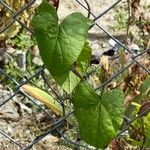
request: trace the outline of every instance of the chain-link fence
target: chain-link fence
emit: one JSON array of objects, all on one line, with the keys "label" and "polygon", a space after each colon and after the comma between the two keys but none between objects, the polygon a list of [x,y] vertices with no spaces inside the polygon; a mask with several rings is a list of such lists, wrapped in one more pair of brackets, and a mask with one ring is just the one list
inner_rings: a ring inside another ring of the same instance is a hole
[{"label": "chain-link fence", "polygon": [[[11,142],[15,145],[16,145],[16,149],[26,150],[28,149],[32,149],[34,145],[35,145],[45,137],[54,133],[78,149],[82,147],[86,149],[90,149],[90,148],[86,146],[79,141],[73,141],[69,138],[64,135],[64,131],[61,129],[66,128],[67,130],[65,121],[67,117],[73,114],[73,112],[71,112],[67,114],[65,114],[65,112],[63,117],[57,117],[52,113],[46,109],[33,98],[22,90],[21,87],[26,84],[29,83],[33,83],[34,78],[39,78],[43,81],[44,85],[48,90],[49,88],[51,92],[57,100],[58,99],[64,110],[65,108],[63,102],[61,99],[61,95],[55,90],[55,87],[50,84],[48,79],[46,78],[47,74],[44,66],[38,67],[36,68],[36,72],[32,74],[34,75],[28,76],[22,76],[22,80],[17,81],[17,79],[15,79],[10,75],[12,74],[7,72],[6,68],[4,69],[1,64],[0,72],[0,76],[2,76],[0,83],[2,84],[3,82],[7,81],[7,83],[11,83],[13,86],[13,91],[9,92],[9,96],[3,98],[1,102],[0,101],[0,106],[1,110],[5,110],[5,105],[11,101],[14,101],[15,97],[22,97],[28,101],[31,101],[33,106],[34,105],[38,108],[38,112],[42,112],[45,113],[49,121],[50,127],[45,131],[39,134],[35,139],[31,139],[32,142],[29,145],[29,142],[21,143],[21,139],[17,138],[21,136],[16,137],[12,137],[10,131],[10,133],[4,130],[3,125],[1,125],[0,130],[0,134]],[[81,1],[76,0],[73,2],[79,5],[77,6],[86,11],[88,17],[91,17],[95,23],[91,28],[97,27],[97,30],[99,30],[106,34],[109,38],[114,40],[116,42],[118,46],[125,50],[129,55],[131,59],[126,65],[126,66],[121,69],[115,73],[106,81],[102,84],[97,87],[97,89],[98,89],[105,86],[122,74],[122,73],[128,69],[134,64],[136,64],[142,68],[145,73],[145,74],[149,74],[150,72],[149,68],[148,68],[141,63],[139,58],[144,55],[149,53],[150,49],[141,50],[137,55],[134,55],[132,50],[128,47],[126,46],[117,39],[108,31],[104,29],[105,25],[101,26],[98,21],[108,13],[119,4],[123,0],[113,1],[111,5],[110,3],[104,11],[99,10],[99,14],[95,15],[92,11],[91,9],[91,5],[90,1],[87,0]],[[35,0],[31,0],[27,2],[20,8],[16,11],[15,9],[10,7],[4,0],[0,0],[0,3],[1,7],[5,8],[5,12],[9,12],[11,15],[11,21],[1,29],[0,34],[2,34],[6,31],[16,22],[21,25],[21,27],[26,29],[26,30],[32,34],[33,34],[33,32],[31,28],[24,22],[20,19],[20,15],[24,13],[24,11],[28,10],[37,1]],[[124,116],[126,122],[124,127],[118,135],[118,137],[128,129],[132,123],[134,121],[138,118],[150,110],[148,109],[143,112],[135,117],[136,118],[131,119]],[[8,119],[8,123],[12,123],[14,121],[10,122],[11,118],[6,118]],[[11,147],[6,148],[11,150]],[[0,49],[2,51],[3,48]],[[5,146],[7,147],[7,143]],[[23,103],[22,101],[19,102]],[[1,116],[1,111],[0,114]]]}]

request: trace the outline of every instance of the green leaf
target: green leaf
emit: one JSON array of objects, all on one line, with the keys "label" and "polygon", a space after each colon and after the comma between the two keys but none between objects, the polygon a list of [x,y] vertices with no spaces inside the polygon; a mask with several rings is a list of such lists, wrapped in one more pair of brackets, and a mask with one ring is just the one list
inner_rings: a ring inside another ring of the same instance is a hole
[{"label": "green leaf", "polygon": [[150,76],[148,76],[145,80],[140,88],[140,92],[142,95],[142,96],[150,94],[149,91],[150,93]]},{"label": "green leaf", "polygon": [[141,100],[145,97],[150,98],[150,76],[148,76],[144,81],[139,90],[140,91],[140,95],[138,95],[135,99],[136,103],[137,102],[143,101]]},{"label": "green leaf", "polygon": [[145,124],[145,139],[144,148],[150,148],[150,121],[148,121],[148,124]]},{"label": "green leaf", "polygon": [[69,73],[65,73],[67,74],[57,79],[57,83],[69,94],[71,93],[80,81],[80,78],[75,75],[72,71],[67,72]]},{"label": "green leaf", "polygon": [[[72,71],[70,71],[64,76],[62,76],[57,79],[57,83],[59,83],[59,84],[66,92],[70,94],[74,89],[80,81],[80,78],[75,75]],[[86,42],[83,48],[81,53],[78,58],[76,65],[77,72],[78,71],[80,71],[78,72],[82,74],[80,75],[83,75],[87,69],[89,65],[91,54],[91,49],[88,42]]]},{"label": "green leaf", "polygon": [[75,117],[76,115],[78,121],[81,138],[87,142],[87,143],[92,145],[98,148],[103,148],[107,146],[110,142],[116,136],[119,129],[123,121],[124,105],[124,94],[119,90],[113,90],[100,96],[88,85],[85,83],[81,83],[76,87],[75,92],[73,95],[73,99],[75,111]]},{"label": "green leaf", "polygon": [[77,62],[76,67],[79,72],[83,75],[85,75],[83,74],[87,71],[87,67],[88,68],[90,64],[90,60],[92,51],[91,47],[89,46],[89,42],[86,42],[82,50],[82,51],[79,56]]},{"label": "green leaf", "polygon": [[[142,85],[140,86],[139,90],[140,94],[136,97],[135,96],[134,102],[139,103],[143,101],[144,100],[148,100],[150,97],[150,76],[148,76],[144,81]],[[135,105],[133,108],[133,105],[129,105],[129,106],[126,110],[125,114],[126,116],[131,118],[132,116],[134,118],[137,112],[135,110]]]},{"label": "green leaf", "polygon": [[88,31],[89,28],[92,23],[92,21],[87,18],[80,13],[76,12],[71,14],[64,19],[59,25],[58,22],[58,18],[57,13],[54,7],[47,2],[43,1],[40,6],[39,6],[35,15],[33,18],[32,23],[37,41],[40,51],[41,56],[46,66],[49,70],[56,82],[60,80],[59,78],[66,77],[68,77],[66,75],[72,66],[79,56],[84,46]]}]

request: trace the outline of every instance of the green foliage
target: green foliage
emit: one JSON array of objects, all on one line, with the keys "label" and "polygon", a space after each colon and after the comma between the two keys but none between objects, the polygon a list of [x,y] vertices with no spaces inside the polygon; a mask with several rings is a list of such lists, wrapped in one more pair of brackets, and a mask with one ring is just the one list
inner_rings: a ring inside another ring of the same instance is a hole
[{"label": "green foliage", "polygon": [[13,45],[13,46],[23,50],[26,49],[27,50],[33,46],[35,45],[35,40],[31,38],[32,37],[28,34],[26,33],[28,32],[23,32],[18,36],[17,36],[14,38],[8,41],[9,43],[9,44]]},{"label": "green foliage", "polygon": [[[10,75],[10,78],[11,76],[14,80],[18,81],[21,80],[23,75],[24,75],[24,71],[19,67],[18,66],[16,62],[16,57],[15,59],[10,61],[9,64],[5,65],[4,68],[6,70],[6,74]],[[9,80],[4,80],[4,83],[2,84],[7,85],[5,84],[10,85],[11,85],[13,89],[17,87],[16,86],[13,81]]]},{"label": "green foliage", "polygon": [[[150,148],[150,114],[149,114],[142,116],[142,117],[135,120],[132,124],[132,125],[129,130],[130,130],[130,133],[128,138],[127,139],[127,140],[131,145],[136,146],[141,146],[142,144],[143,148]],[[141,106],[141,105],[134,103],[135,106],[136,104],[136,112],[139,112],[139,110]]]},{"label": "green foliage", "polygon": [[[41,5],[38,7],[37,12],[34,17],[32,23],[34,28],[35,34],[40,51],[41,56],[45,64],[53,77],[58,84],[70,94],[76,86],[75,91],[73,95],[73,100],[75,109],[75,113],[78,120],[81,137],[88,143],[100,148],[106,147],[110,142],[116,135],[123,120],[123,114],[124,110],[123,105],[123,101],[124,97],[122,92],[117,90],[111,91],[101,96],[100,96],[92,89],[87,85],[83,83],[78,84],[80,80],[88,68],[91,55],[91,49],[86,41],[88,29],[92,23],[89,19],[85,17],[80,13],[76,12],[71,14],[64,19],[59,25],[58,22],[58,17],[56,11],[53,6],[48,3],[43,1]],[[80,77],[75,74],[74,69],[82,76]]]},{"label": "green foliage", "polygon": [[139,90],[140,92],[140,93],[135,99],[136,102],[140,102],[144,99],[147,99],[147,101],[150,97],[150,76],[148,76],[144,81]]},{"label": "green foliage", "polygon": [[[146,76],[148,77],[144,80],[142,85],[138,89],[140,93],[134,100],[136,102],[132,102],[132,104],[134,107],[134,108],[130,106],[127,110],[127,112],[129,112],[128,116],[131,118],[132,117],[136,117],[137,113],[138,114],[144,113],[141,117],[136,119],[132,124],[130,128],[129,137],[127,138],[127,142],[134,146],[141,146],[146,149],[146,148],[150,148],[150,113],[149,115],[150,109],[150,100],[149,102],[150,94],[150,76]],[[145,114],[144,111],[147,111]],[[142,103],[141,105],[138,103]]]},{"label": "green foliage", "polygon": [[83,76],[84,74],[87,70],[89,66],[90,62],[91,55],[92,51],[91,47],[90,47],[88,42],[86,42],[77,60],[76,67],[77,71],[78,70]]},{"label": "green foliage", "polygon": [[[76,64],[75,62],[75,67],[80,74],[83,75],[86,71],[89,65],[89,61],[91,56],[91,49],[88,42],[85,42],[85,44],[78,58]],[[71,93],[76,86],[80,81],[80,78],[77,76],[71,71],[70,70],[67,77],[66,75],[66,79],[60,78],[58,81],[59,84],[67,93]]]},{"label": "green foliage", "polygon": [[[45,1],[44,0],[38,8],[36,13],[32,21],[32,24],[35,32],[35,36],[37,41],[42,59],[54,79],[58,85],[66,91],[70,95],[67,95],[71,101],[73,103],[81,137],[84,141],[98,148],[104,148],[108,146],[111,141],[115,138],[123,122],[124,106],[124,94],[120,89],[113,89],[117,87],[122,87],[127,96],[133,96],[128,94],[135,92],[135,89],[138,90],[137,81],[131,79],[138,79],[141,77],[135,74],[135,78],[132,78],[128,72],[120,77],[118,81],[120,82],[114,87],[105,87],[103,91],[98,95],[84,79],[87,69],[91,72],[89,68],[89,63],[91,55],[91,49],[87,41],[87,35],[89,27],[92,25],[92,21],[85,17],[80,13],[76,12],[69,15],[60,23],[55,8]],[[126,13],[119,8],[116,12],[117,12],[116,17],[118,25],[117,29],[121,29],[126,27],[126,23],[127,17]],[[139,90],[142,97],[148,98],[149,92],[149,77],[147,78]],[[149,140],[149,118],[144,119],[145,136],[146,140],[144,144],[145,148],[149,146],[148,142]],[[103,67],[104,71],[99,78],[105,77],[101,81],[105,81],[104,79],[108,77],[107,70]],[[124,58],[124,53],[121,53],[121,56],[120,60],[122,69],[125,65]],[[141,144],[142,142],[137,141],[129,135],[130,141]],[[141,122],[136,122],[132,125],[141,128]],[[134,117],[139,112],[138,107],[134,111]],[[131,82],[132,85],[131,91],[128,92],[128,87]],[[129,82],[126,77],[128,73],[129,77]],[[97,70],[94,72],[100,72],[100,70],[98,71]],[[125,85],[121,86],[123,82]]]},{"label": "green foliage", "polygon": [[[34,75],[36,70],[40,67],[32,64],[34,63],[32,61],[34,57],[31,53],[28,53],[26,60],[27,61],[26,70],[24,70],[18,66],[17,62],[17,58],[15,56],[14,59],[10,61],[7,65],[4,66],[5,71],[6,69],[6,74],[9,74],[12,78],[18,82],[19,82],[24,78],[22,77],[26,75],[27,77],[30,76]],[[5,80],[4,85],[7,83],[9,85],[13,85],[13,88],[16,88],[16,86],[13,81],[7,80]],[[32,81],[37,84],[37,80],[39,77],[36,78],[35,76]]]},{"label": "green foliage", "polygon": [[76,87],[75,92],[73,96],[73,100],[75,111],[75,115],[77,118],[79,124],[80,134],[82,138],[83,139],[88,143],[96,147],[101,148],[107,147],[107,146],[110,142],[116,135],[119,129],[119,128],[123,121],[124,105],[123,107],[124,95],[120,90],[113,90],[100,96],[87,84],[83,83],[81,83]]},{"label": "green foliage", "polygon": [[58,18],[57,13],[54,7],[46,2],[44,1],[38,8],[32,22],[34,28],[35,34],[40,51],[41,56],[45,64],[54,78],[58,84],[62,86],[64,82],[68,82],[70,77],[74,76],[73,73],[70,73],[70,69],[73,65],[79,56],[85,44],[86,36],[87,38],[87,33],[89,28],[92,23],[89,19],[85,17],[80,13],[76,12],[68,16],[59,24],[58,23]]},{"label": "green foliage", "polygon": [[142,117],[144,118],[143,124],[145,125],[143,125],[145,129],[145,135],[144,144],[144,148],[150,148],[150,115],[149,113],[146,117]]},{"label": "green foliage", "polygon": [[128,17],[127,13],[123,8],[117,7],[116,11],[115,9],[116,13],[115,18],[116,22],[114,26],[114,29],[117,30],[125,29],[127,26]]}]

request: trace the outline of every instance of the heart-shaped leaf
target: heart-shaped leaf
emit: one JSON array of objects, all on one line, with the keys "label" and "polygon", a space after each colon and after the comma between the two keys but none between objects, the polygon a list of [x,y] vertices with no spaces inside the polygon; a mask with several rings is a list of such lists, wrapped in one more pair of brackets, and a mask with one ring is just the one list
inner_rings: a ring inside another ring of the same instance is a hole
[{"label": "heart-shaped leaf", "polygon": [[75,92],[73,95],[73,99],[75,111],[75,117],[76,115],[78,121],[81,138],[87,142],[87,143],[92,145],[98,148],[103,148],[107,146],[110,142],[116,136],[119,129],[123,121],[124,105],[123,103],[124,99],[124,94],[119,90],[113,90],[100,96],[88,85],[85,83],[81,83],[76,87]]},{"label": "heart-shaped leaf", "polygon": [[73,13],[65,18],[59,25],[58,20],[58,18],[57,13],[54,7],[47,2],[43,1],[40,6],[39,6],[35,15],[33,18],[32,23],[37,41],[40,51],[40,53],[44,63],[49,70],[53,77],[56,81],[63,76],[65,77],[71,67],[75,61],[76,61],[80,54],[84,46],[88,31],[89,28],[92,23],[92,21],[87,18],[80,13],[77,12]]}]

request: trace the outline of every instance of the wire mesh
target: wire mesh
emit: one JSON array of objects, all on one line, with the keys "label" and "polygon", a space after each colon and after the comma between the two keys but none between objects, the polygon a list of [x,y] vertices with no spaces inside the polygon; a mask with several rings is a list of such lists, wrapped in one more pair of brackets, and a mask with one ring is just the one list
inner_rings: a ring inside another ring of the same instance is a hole
[{"label": "wire mesh", "polygon": [[[46,79],[45,67],[43,66],[38,68],[36,72],[31,76],[30,77],[26,77],[22,76],[22,82],[15,79],[11,77],[11,75],[7,73],[5,69],[1,68],[0,69],[0,75],[4,77],[4,80],[10,81],[14,84],[14,88],[9,97],[1,102],[0,103],[0,107],[2,107],[8,103],[9,101],[13,101],[14,97],[18,95],[21,95],[26,98],[42,111],[51,119],[51,125],[50,129],[35,138],[30,144],[24,145],[20,144],[20,142],[14,140],[10,135],[5,133],[1,127],[0,130],[0,134],[3,136],[15,145],[20,149],[22,150],[26,150],[31,149],[34,145],[40,141],[48,135],[53,133],[54,132],[55,132],[61,137],[69,143],[73,145],[78,148],[80,147],[84,147],[86,149],[91,149],[77,141],[75,142],[69,139],[63,134],[62,129],[61,131],[62,126],[66,126],[65,121],[67,117],[73,114],[73,111],[67,114],[65,114],[65,110],[64,106],[63,101],[57,91],[55,91],[55,88],[51,86],[47,78]],[[150,70],[140,63],[138,59],[141,55],[142,56],[150,51],[150,49],[141,50],[139,54],[135,55],[133,53],[130,49],[113,36],[113,35],[97,22],[112,9],[122,1],[122,0],[115,1],[103,11],[96,15],[91,11],[91,6],[90,1],[84,0],[85,4],[79,0],[75,0],[73,1],[80,5],[79,6],[87,12],[87,17],[92,17],[95,23],[91,28],[95,26],[97,26],[99,30],[105,33],[108,37],[112,39],[130,55],[131,59],[131,60],[127,65],[112,76],[106,81],[94,90],[97,90],[105,86],[112,81],[129,68],[134,64],[136,64],[139,66],[148,74],[150,73]],[[37,77],[41,77],[47,87],[51,89],[51,91],[56,98],[62,106],[64,110],[64,116],[60,118],[53,117],[53,115],[39,104],[36,100],[31,97],[21,89],[22,86],[26,84],[31,82],[32,84],[32,80]],[[30,8],[34,4],[36,0],[31,0],[27,2],[20,8],[17,11],[10,7],[4,0],[0,0],[0,6],[1,4],[4,8],[5,6],[6,11],[11,13],[12,14],[11,18],[12,18],[11,22],[0,31],[0,34],[4,33],[7,30],[16,22],[17,22],[30,33],[33,34],[33,32],[31,28],[19,19],[19,16],[26,10]],[[118,135],[118,137],[122,134],[130,127],[131,123],[144,114],[146,113],[144,112],[149,112],[149,108],[141,114],[132,119],[130,119],[125,116],[126,124],[125,126]]]}]

